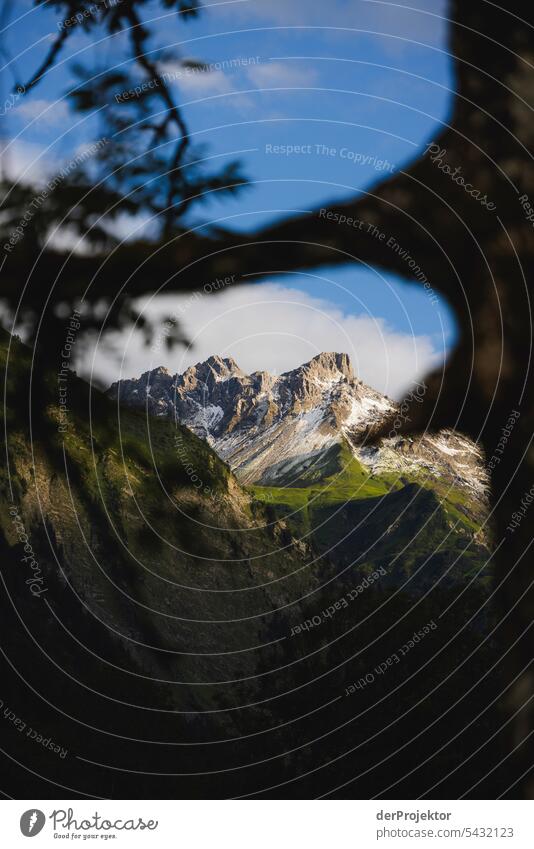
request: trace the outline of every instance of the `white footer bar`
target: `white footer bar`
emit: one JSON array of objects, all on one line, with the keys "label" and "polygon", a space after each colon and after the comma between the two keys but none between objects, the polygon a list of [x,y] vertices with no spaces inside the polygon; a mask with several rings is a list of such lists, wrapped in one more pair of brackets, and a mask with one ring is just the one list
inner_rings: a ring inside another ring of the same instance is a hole
[{"label": "white footer bar", "polygon": [[359,849],[373,846],[422,848],[479,847],[534,849],[534,802],[526,801],[348,801],[186,801],[119,800],[115,801],[28,801],[4,801],[0,803],[1,845],[6,847],[29,846],[29,838],[35,838],[34,848],[68,844],[128,847],[182,847],[188,849],[320,849],[353,847]]}]

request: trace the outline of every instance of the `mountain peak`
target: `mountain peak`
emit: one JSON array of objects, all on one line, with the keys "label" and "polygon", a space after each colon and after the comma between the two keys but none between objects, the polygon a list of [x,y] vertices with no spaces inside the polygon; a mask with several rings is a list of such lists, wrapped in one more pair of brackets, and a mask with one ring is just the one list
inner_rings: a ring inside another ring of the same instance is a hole
[{"label": "mountain peak", "polygon": [[323,379],[334,378],[339,379],[339,375],[343,375],[348,381],[354,380],[354,374],[349,356],[345,353],[329,352],[322,352],[314,357],[309,361],[284,374],[287,376],[292,375]]},{"label": "mountain peak", "polygon": [[223,367],[229,370],[234,370],[241,371],[238,365],[235,360],[231,357],[224,358],[218,355],[214,354],[207,358],[204,364],[208,364],[213,367],[219,368]]},{"label": "mountain peak", "polygon": [[[286,372],[282,376],[291,375],[304,372],[308,374],[318,374],[322,371],[333,375],[342,374],[349,380],[354,379],[354,374],[349,356],[345,353],[329,352],[321,352],[308,361]],[[242,377],[248,376],[239,366],[232,356],[224,357],[214,354],[203,361],[189,367],[183,374],[195,374],[200,376],[211,373],[220,378],[224,378],[234,375]],[[270,372],[263,370],[253,372],[250,376],[262,376],[264,380],[268,377],[273,377]],[[157,372],[168,373],[165,369],[161,368]]]},{"label": "mountain peak", "polygon": [[354,374],[349,356],[345,353],[329,352],[322,352],[314,357],[306,366],[317,366],[328,371],[336,372],[340,372],[350,379],[354,378]]},{"label": "mountain peak", "polygon": [[244,373],[232,357],[224,358],[217,355],[211,355],[208,359],[189,367],[180,377],[187,380],[188,378],[199,379],[205,381],[209,380],[217,382],[222,380],[226,380],[230,377],[235,376],[244,377]]}]

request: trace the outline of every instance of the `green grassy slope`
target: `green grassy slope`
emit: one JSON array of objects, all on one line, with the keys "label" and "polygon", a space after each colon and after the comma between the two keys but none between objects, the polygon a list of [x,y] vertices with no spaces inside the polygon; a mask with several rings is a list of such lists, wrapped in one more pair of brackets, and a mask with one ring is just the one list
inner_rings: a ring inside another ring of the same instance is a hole
[{"label": "green grassy slope", "polygon": [[464,491],[443,481],[423,475],[369,474],[346,444],[330,449],[319,471],[314,469],[311,482],[306,473],[290,487],[251,486],[254,497],[269,507],[272,517],[283,517],[296,534],[305,535],[322,554],[331,557],[340,565],[365,564],[370,568],[380,565],[388,567],[391,579],[404,581],[413,574],[418,586],[443,574],[444,580],[461,580],[470,577],[487,562],[488,548],[480,542],[484,509],[469,500]]}]

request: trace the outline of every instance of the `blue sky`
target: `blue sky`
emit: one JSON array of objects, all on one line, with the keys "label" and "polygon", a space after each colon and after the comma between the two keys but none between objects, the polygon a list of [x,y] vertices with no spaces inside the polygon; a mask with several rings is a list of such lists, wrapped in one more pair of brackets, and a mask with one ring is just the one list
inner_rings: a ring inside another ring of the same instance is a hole
[{"label": "blue sky", "polygon": [[[204,146],[203,157],[239,158],[252,184],[234,200],[212,200],[192,214],[191,224],[204,219],[247,232],[295,210],[302,211],[373,188],[393,170],[402,169],[415,158],[448,118],[453,84],[446,42],[445,0],[413,0],[397,3],[361,0],[235,0],[206,5],[201,17],[186,24],[153,3],[145,8],[156,12],[154,46],[167,48],[182,58],[192,58],[216,65],[211,73],[183,75],[173,84],[195,141]],[[328,303],[348,316],[367,315],[382,320],[392,332],[425,339],[427,364],[434,364],[454,338],[453,323],[446,303],[433,304],[423,290],[372,270],[351,266],[318,270],[314,275],[292,275],[267,281]],[[72,33],[59,65],[8,115],[10,132],[18,135],[4,161],[19,174],[27,168],[34,177],[97,136],[94,118],[75,126],[80,116],[69,116],[63,95],[70,85],[69,58],[74,57],[95,70],[123,61],[121,39],[106,39],[96,46],[78,26]],[[52,9],[33,11],[27,2],[16,4],[17,14],[27,14],[10,28],[8,41],[19,79],[37,64],[59,23]],[[126,232],[138,222],[124,222]],[[169,69],[180,67],[169,59]],[[302,152],[286,153],[290,146]]]}]

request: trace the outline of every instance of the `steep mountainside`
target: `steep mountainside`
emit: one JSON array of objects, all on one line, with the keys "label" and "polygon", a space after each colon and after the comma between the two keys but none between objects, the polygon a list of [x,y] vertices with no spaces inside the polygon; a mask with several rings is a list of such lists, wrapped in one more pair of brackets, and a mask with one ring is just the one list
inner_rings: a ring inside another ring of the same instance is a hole
[{"label": "steep mountainside", "polygon": [[[247,655],[230,656],[243,638],[239,621],[244,617],[252,617],[247,639],[261,642],[261,613],[285,603],[297,586],[292,575],[310,555],[305,544],[291,538],[284,521],[269,521],[265,508],[238,484],[228,467],[205,442],[172,421],[152,421],[148,429],[145,417],[134,410],[120,410],[120,420],[112,403],[70,372],[67,389],[68,416],[60,414],[56,374],[32,374],[29,351],[13,340],[6,385],[7,401],[4,425],[7,429],[9,463],[0,473],[0,496],[6,508],[0,518],[0,526],[9,547],[18,545],[16,529],[7,508],[13,502],[25,527],[37,526],[32,535],[39,538],[39,557],[48,582],[60,582],[62,598],[70,582],[90,610],[104,623],[103,634],[113,644],[113,631],[125,632],[132,641],[131,656],[140,656],[137,641],[179,649],[187,639],[191,621],[199,620],[195,633],[196,658],[180,658],[180,671],[194,681],[203,671],[214,680],[250,669]],[[30,378],[35,407],[31,431],[27,418]],[[201,478],[202,488],[183,467],[184,455]],[[215,670],[205,653],[215,650],[229,653],[217,659]],[[265,572],[275,574],[283,582],[266,587]],[[162,658],[156,653],[151,660],[157,666]],[[63,571],[58,574],[54,550]],[[23,583],[21,570],[12,576]],[[0,354],[3,366],[6,353],[3,345]]]}]

